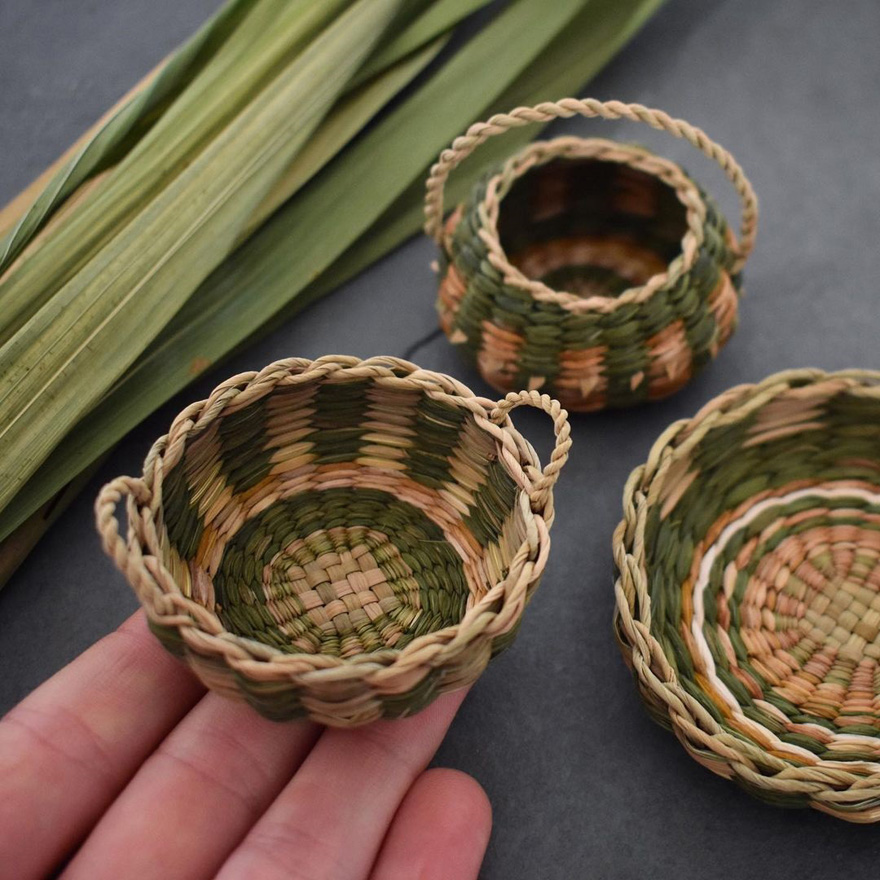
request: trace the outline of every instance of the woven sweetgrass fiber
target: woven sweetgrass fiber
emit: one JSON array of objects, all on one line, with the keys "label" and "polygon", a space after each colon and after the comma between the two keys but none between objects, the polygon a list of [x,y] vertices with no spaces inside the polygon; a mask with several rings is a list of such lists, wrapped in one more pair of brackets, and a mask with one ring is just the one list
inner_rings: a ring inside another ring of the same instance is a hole
[{"label": "woven sweetgrass fiber", "polygon": [[[327,725],[351,726],[416,712],[442,693],[472,683],[492,656],[512,642],[523,611],[546,566],[553,513],[552,489],[570,448],[568,418],[557,402],[536,392],[512,394],[497,403],[479,398],[455,380],[397,359],[330,356],[314,361],[290,359],[227,380],[206,399],[186,408],[148,453],[142,479],[122,477],[104,487],[95,508],[104,546],[133,586],[159,639],[187,662],[208,687],[248,700],[262,714],[278,720],[308,716]],[[542,408],[552,417],[558,442],[543,472],[532,448],[510,423],[509,410],[524,404]],[[122,498],[127,497],[128,537],[122,541],[115,512]]]},{"label": "woven sweetgrass fiber", "polygon": [[826,374],[814,369],[775,374],[757,385],[736,387],[708,404],[693,419],[674,423],[655,444],[646,463],[632,473],[624,493],[624,518],[613,536],[617,581],[616,634],[652,716],[673,729],[693,758],[765,800],[784,806],[810,806],[854,822],[880,822],[880,373],[857,371]]},{"label": "woven sweetgrass fiber", "polygon": [[[438,312],[443,330],[493,387],[503,390],[526,387],[548,392],[572,410],[595,410],[662,398],[679,389],[718,352],[736,328],[742,271],[756,235],[757,201],[747,178],[729,153],[692,125],[641,105],[569,99],[496,116],[473,127],[442,154],[427,183],[426,230],[440,245]],[[448,175],[483,142],[516,126],[574,115],[640,121],[686,140],[720,165],[740,196],[744,212],[739,240],[732,233],[714,203],[680,167],[640,147],[603,140],[568,137],[532,144],[486,175],[463,204],[442,224],[444,187]]]}]

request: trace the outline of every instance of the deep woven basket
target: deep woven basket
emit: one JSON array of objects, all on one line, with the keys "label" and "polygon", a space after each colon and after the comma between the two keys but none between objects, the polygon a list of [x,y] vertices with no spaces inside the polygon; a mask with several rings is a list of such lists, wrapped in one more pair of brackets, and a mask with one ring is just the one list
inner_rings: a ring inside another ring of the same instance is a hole
[{"label": "deep woven basket", "polygon": [[[679,389],[718,352],[736,327],[741,283],[740,272],[754,244],[758,203],[751,186],[730,154],[689,123],[637,104],[568,99],[514,110],[473,126],[441,155],[427,182],[425,231],[440,245],[438,310],[443,331],[493,387],[504,391],[525,387],[550,393],[571,410],[597,410],[662,398]],[[686,140],[720,165],[742,200],[743,218],[738,241],[712,201],[680,167],[642,148],[606,140],[565,137],[532,144],[484,177],[444,224],[444,189],[449,173],[490,137],[520,126],[573,115],[639,121]]]},{"label": "deep woven basket", "polygon": [[624,493],[624,518],[613,536],[617,581],[615,632],[652,716],[673,730],[695,760],[765,800],[784,806],[810,806],[855,823],[880,821],[880,373],[802,370],[774,375],[759,384],[735,388],[715,399],[692,419],[673,424],[654,445],[646,464],[633,471]]},{"label": "deep woven basket", "polygon": [[[442,693],[474,682],[492,656],[510,643],[547,562],[553,510],[552,489],[570,447],[567,413],[548,396],[522,391],[496,403],[478,397],[456,380],[387,356],[369,360],[331,355],[315,361],[290,359],[227,380],[206,399],[186,408],[148,453],[142,479],[120,477],[103,488],[95,509],[105,548],[134,587],[154,631],[168,649],[185,660],[208,687],[246,700],[265,716],[280,720],[307,716],[325,724],[348,726],[414,713]],[[543,473],[534,450],[512,426],[508,412],[524,404],[541,408],[553,418],[557,444]],[[128,540],[120,538],[115,508],[127,496]]]}]

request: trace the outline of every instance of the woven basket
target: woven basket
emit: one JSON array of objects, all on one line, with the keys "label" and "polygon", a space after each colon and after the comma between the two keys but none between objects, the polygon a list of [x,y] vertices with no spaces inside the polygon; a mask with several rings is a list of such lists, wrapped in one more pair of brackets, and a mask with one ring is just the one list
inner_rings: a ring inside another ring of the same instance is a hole
[{"label": "woven basket", "polygon": [[[331,355],[315,361],[290,359],[227,380],[206,399],[185,409],[147,455],[142,479],[120,477],[103,488],[95,508],[104,546],[137,592],[153,630],[168,649],[185,660],[207,687],[248,700],[262,715],[280,720],[307,716],[326,725],[351,726],[416,712],[442,693],[474,682],[494,654],[510,644],[547,561],[553,510],[552,489],[570,447],[567,413],[547,395],[523,392],[494,403],[478,397],[456,380],[390,357],[369,360]],[[553,419],[557,444],[543,473],[533,449],[511,425],[508,412],[524,403],[545,410]],[[115,508],[127,496],[128,537],[121,540]]]},{"label": "woven basket", "polygon": [[695,418],[673,424],[655,444],[646,464],[633,471],[624,494],[624,519],[613,536],[617,581],[616,634],[652,716],[673,730],[694,759],[763,799],[782,806],[810,806],[855,823],[880,821],[880,373],[803,370],[777,374],[759,384],[735,388],[712,401]]},{"label": "woven basket", "polygon": [[[736,327],[741,272],[756,235],[757,201],[751,186],[729,153],[690,124],[637,104],[570,99],[513,111],[476,124],[442,153],[427,182],[425,231],[440,245],[438,310],[442,329],[492,386],[503,391],[526,387],[549,392],[571,410],[595,410],[662,398],[679,389],[718,352]],[[484,177],[444,225],[444,187],[449,173],[486,140],[511,128],[575,115],[639,121],[683,139],[720,164],[744,205],[741,232],[738,242],[713,203],[680,167],[640,147],[599,139],[561,138],[532,144]]]}]

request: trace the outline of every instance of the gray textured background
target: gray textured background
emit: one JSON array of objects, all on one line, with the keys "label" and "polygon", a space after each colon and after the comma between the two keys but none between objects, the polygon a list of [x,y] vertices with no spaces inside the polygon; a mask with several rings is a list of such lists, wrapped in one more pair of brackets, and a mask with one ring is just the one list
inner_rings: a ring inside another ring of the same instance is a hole
[{"label": "gray textured background", "polygon": [[[849,826],[816,813],[779,811],[756,802],[689,760],[673,737],[648,721],[612,641],[610,535],[619,517],[622,483],[663,428],[729,386],[793,366],[880,368],[877,273],[880,268],[880,112],[880,9],[875,0],[828,3],[821,0],[672,0],[590,87],[589,94],[654,104],[697,123],[734,152],[756,184],[763,205],[759,246],[748,268],[740,331],[713,366],[676,398],[635,411],[575,418],[573,455],[559,485],[551,564],[516,645],[493,664],[470,696],[438,755],[438,762],[468,771],[483,783],[494,805],[495,827],[483,875],[492,878],[651,877],[699,878],[877,876],[880,829]],[[0,595],[0,711],[5,710],[127,615],[136,605],[125,584],[99,551],[90,506],[101,481],[119,473],[136,473],[150,442],[164,430],[175,412],[231,373],[290,355],[401,353],[435,327],[430,245],[417,239],[210,376],[133,431]],[[211,11],[214,0],[0,0],[0,202],[12,196]],[[684,146],[635,128],[578,121],[556,129],[636,137],[684,163],[735,211],[721,176]],[[424,367],[455,373],[477,390],[487,390],[439,338],[413,356]],[[548,430],[539,417],[516,416],[518,425],[546,451]]]}]

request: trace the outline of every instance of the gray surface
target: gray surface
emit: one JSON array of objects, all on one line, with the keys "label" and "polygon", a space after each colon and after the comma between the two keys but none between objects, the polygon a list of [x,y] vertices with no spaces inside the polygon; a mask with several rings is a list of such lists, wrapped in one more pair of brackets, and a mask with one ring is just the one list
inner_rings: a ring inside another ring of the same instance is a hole
[{"label": "gray surface", "polygon": [[[779,811],[757,803],[689,760],[674,738],[647,720],[611,638],[610,534],[619,517],[622,483],[663,428],[729,386],[793,366],[880,368],[878,288],[880,225],[879,8],[874,0],[838,4],[822,2],[673,0],[590,88],[590,94],[652,103],[694,121],[734,151],[754,181],[763,204],[759,247],[749,267],[740,331],[710,371],[671,401],[635,411],[575,418],[573,455],[560,485],[551,565],[515,646],[492,665],[462,709],[437,759],[470,772],[486,787],[495,809],[495,828],[483,874],[485,878],[652,877],[700,878],[876,876],[880,830],[846,825],[816,813]],[[7,708],[124,617],[135,604],[121,578],[103,557],[92,529],[91,502],[102,480],[119,473],[137,473],[143,455],[177,410],[231,373],[291,355],[400,353],[434,328],[431,246],[417,239],[202,382],[133,432],[0,596],[0,711]],[[208,12],[211,0],[0,1],[0,201],[12,195]],[[579,122],[566,129],[637,137],[682,161],[720,194],[724,183],[685,148],[628,128]],[[423,366],[454,373],[476,389],[486,390],[439,338],[414,355]],[[539,416],[516,419],[528,435],[547,438]]]}]

